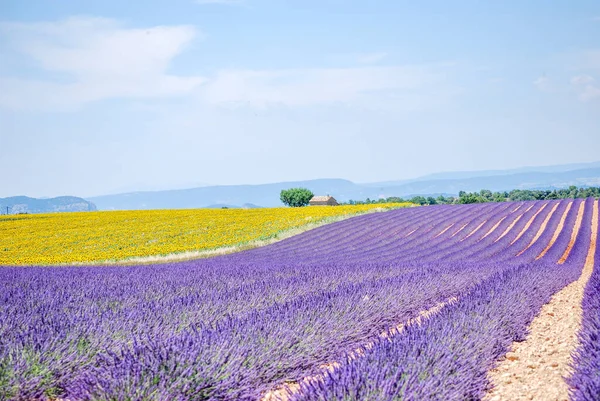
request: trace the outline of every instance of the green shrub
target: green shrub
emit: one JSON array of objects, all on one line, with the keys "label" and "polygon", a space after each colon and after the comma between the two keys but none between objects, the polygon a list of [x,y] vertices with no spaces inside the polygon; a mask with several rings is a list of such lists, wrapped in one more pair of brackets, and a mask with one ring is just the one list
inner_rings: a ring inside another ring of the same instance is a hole
[{"label": "green shrub", "polygon": [[286,206],[297,207],[307,206],[314,195],[311,191],[305,188],[290,188],[292,189],[282,190],[280,194],[280,199]]}]

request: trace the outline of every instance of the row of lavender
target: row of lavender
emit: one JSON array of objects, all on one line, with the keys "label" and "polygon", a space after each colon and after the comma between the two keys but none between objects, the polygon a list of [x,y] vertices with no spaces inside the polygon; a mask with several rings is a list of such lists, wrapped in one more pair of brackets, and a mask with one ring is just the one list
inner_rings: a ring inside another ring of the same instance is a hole
[{"label": "row of lavender", "polygon": [[[536,216],[536,228],[551,211],[553,203],[523,203],[520,208],[515,211],[515,204],[500,204],[486,205],[485,210],[479,205],[466,206],[460,212],[447,216],[442,213],[446,210],[455,211],[452,206],[438,207],[434,212],[410,215],[410,210],[401,210],[374,216],[371,220],[367,220],[370,216],[320,228],[272,246],[253,250],[249,252],[254,262],[270,262],[275,260],[281,263],[322,263],[326,261],[352,260],[358,263],[383,263],[400,261],[421,263],[435,261],[443,256],[445,260],[472,260],[472,254],[480,260],[496,252],[503,252],[509,247],[515,252],[504,252],[505,259],[510,259],[527,246],[535,234],[535,230],[531,229],[515,243],[511,243],[515,236],[536,213],[543,207],[543,211]],[[508,226],[523,214],[511,231],[511,235],[504,236],[500,242],[494,242]],[[569,202],[559,202],[559,207],[552,217],[557,222]],[[230,256],[230,260],[236,263],[247,259],[248,255],[238,254]],[[482,236],[499,223],[501,224],[494,230],[495,235],[491,235],[480,241]],[[478,234],[465,239],[467,235],[476,229]],[[575,218],[576,210],[571,210],[570,217]],[[486,248],[485,257],[478,252]],[[455,224],[439,236],[450,224]],[[350,228],[350,222],[355,225],[354,229]],[[362,221],[370,222],[361,226]],[[446,251],[442,256],[441,248]],[[411,216],[403,220],[402,216]],[[578,201],[573,209],[577,209]],[[459,235],[453,235],[459,230]]]},{"label": "row of lavender", "polygon": [[[300,392],[291,395],[292,401],[329,400],[450,400],[481,399],[490,385],[485,376],[498,359],[507,352],[512,342],[525,340],[527,328],[540,309],[556,291],[578,278],[589,248],[591,236],[592,199],[586,205],[582,226],[572,251],[564,265],[556,265],[556,259],[546,258],[509,269],[476,286],[456,302],[422,324],[409,327],[399,335],[387,340],[380,340],[360,358],[347,357],[340,368],[328,373],[321,379],[302,383]],[[593,400],[598,398],[598,387],[590,387],[589,382],[598,378],[598,373],[586,370],[599,360],[591,358],[584,367],[580,368],[582,381],[586,381],[588,393],[577,400]],[[564,250],[570,238],[570,233],[565,231],[560,234],[554,247]],[[587,347],[598,350],[593,337]],[[597,308],[587,316],[598,312]]]},{"label": "row of lavender", "polygon": [[583,314],[582,327],[579,334],[579,339],[580,345],[576,352],[573,364],[574,372],[569,381],[572,390],[571,399],[574,401],[588,401],[600,399],[600,233],[596,245],[596,250],[594,260],[594,270],[585,290],[583,302]]},{"label": "row of lavender", "polygon": [[[525,234],[512,244],[526,223],[545,203],[535,203],[422,208],[361,217],[325,227],[320,231],[258,250],[208,260],[165,265],[113,268],[7,268],[0,271],[0,399],[37,399],[45,397],[68,397],[74,399],[215,399],[256,399],[269,388],[316,373],[320,364],[336,360],[395,324],[454,296],[462,296],[522,271],[537,271],[538,263],[526,268],[519,265],[531,261],[547,244],[568,202],[548,202]],[[572,208],[558,244],[543,258],[555,263],[571,230],[576,208]],[[558,208],[532,251],[515,258],[515,253],[528,245],[553,205]],[[501,240],[497,239],[524,210],[525,214]],[[542,285],[550,293],[562,283]],[[567,264],[576,270],[578,258],[572,257]],[[458,228],[440,234],[451,223]],[[313,259],[310,250],[315,248],[319,258]],[[564,269],[564,283],[572,279]],[[482,237],[497,225],[493,235]],[[539,271],[550,271],[546,265]]]}]

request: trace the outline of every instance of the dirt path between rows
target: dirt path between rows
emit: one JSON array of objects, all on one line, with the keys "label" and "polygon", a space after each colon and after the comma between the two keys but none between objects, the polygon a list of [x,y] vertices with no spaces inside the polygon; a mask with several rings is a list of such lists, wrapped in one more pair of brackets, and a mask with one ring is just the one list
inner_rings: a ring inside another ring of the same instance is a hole
[{"label": "dirt path between rows", "polygon": [[[364,355],[365,351],[373,347],[376,341],[398,335],[407,327],[417,324],[421,324],[422,321],[430,317],[448,305],[456,302],[459,298],[453,297],[443,302],[439,303],[431,308],[420,312],[418,316],[403,323],[397,325],[379,334],[379,339],[370,342],[356,349],[347,356],[352,359],[358,358]],[[300,384],[296,382],[287,383],[267,393],[261,398],[261,401],[288,401],[291,395],[297,393],[300,388]],[[321,380],[326,376],[328,371],[332,371],[340,367],[339,362],[333,362],[321,366],[322,373],[316,375],[303,378],[301,382],[308,383]]]},{"label": "dirt path between rows", "polygon": [[483,237],[478,241],[480,241],[484,239],[494,232],[507,217],[508,216],[505,216],[499,220]]},{"label": "dirt path between rows", "polygon": [[455,236],[463,230],[469,223],[465,223],[464,225],[451,235],[451,237],[454,237]]},{"label": "dirt path between rows", "polygon": [[517,236],[510,244],[511,245],[521,238],[530,227],[533,222],[538,215],[544,210],[547,205],[547,203],[546,203],[534,214],[526,224],[519,234]]},{"label": "dirt path between rows", "polygon": [[519,256],[529,249],[532,245],[536,243],[537,241],[541,236],[545,230],[550,219],[557,209],[559,205],[557,202],[548,214],[535,235],[526,248],[525,248],[515,256]]},{"label": "dirt path between rows", "polygon": [[477,227],[465,237],[459,241],[461,242],[467,239],[477,232],[487,221],[488,220],[485,220]]},{"label": "dirt path between rows", "polygon": [[[573,247],[577,237],[577,230],[573,230],[570,241],[564,253],[560,259],[558,263],[560,264],[564,264],[570,254],[571,251]],[[584,203],[582,202],[579,207],[577,219],[576,224],[576,228],[579,228],[581,224],[581,220],[584,212]]]},{"label": "dirt path between rows", "polygon": [[564,212],[554,233],[552,238],[545,249],[536,257],[536,261],[540,259],[549,251],[556,241],[558,237],[562,231],[567,217],[572,207],[573,203],[571,200]]},{"label": "dirt path between rows", "polygon": [[[499,237],[493,242],[497,242],[507,235],[524,215],[526,213],[531,209],[532,209],[534,205],[531,205],[512,222],[503,233],[500,237]],[[515,211],[519,209],[518,207]]]},{"label": "dirt path between rows", "polygon": [[495,243],[499,241],[509,233],[522,217],[523,215],[524,214],[520,214],[505,230],[494,242]]},{"label": "dirt path between rows", "polygon": [[[514,401],[526,400],[547,401],[565,401],[569,399],[569,387],[563,378],[570,375],[571,356],[578,344],[577,334],[581,326],[582,312],[581,305],[585,287],[594,268],[594,256],[598,231],[598,200],[593,207],[592,230],[592,238],[582,273],[578,280],[572,283],[554,295],[549,303],[545,305],[529,327],[530,333],[524,342],[513,343],[512,349],[499,364],[496,368],[489,372],[488,377],[494,386],[483,398],[487,401],[509,400]],[[564,263],[572,248],[582,222],[584,203],[579,208],[577,219],[569,245],[559,263]]]},{"label": "dirt path between rows", "polygon": [[450,229],[450,228],[454,226],[454,222],[453,224],[451,224],[447,227],[434,237],[435,238],[439,237],[440,236]]}]

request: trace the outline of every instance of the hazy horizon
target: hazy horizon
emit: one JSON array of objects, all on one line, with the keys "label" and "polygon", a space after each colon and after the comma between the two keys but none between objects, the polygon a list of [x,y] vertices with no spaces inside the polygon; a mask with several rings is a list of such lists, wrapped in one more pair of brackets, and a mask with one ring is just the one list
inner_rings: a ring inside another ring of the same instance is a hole
[{"label": "hazy horizon", "polygon": [[312,0],[294,3],[259,0],[200,0],[101,2],[10,0],[0,6],[0,168],[3,173],[0,197],[23,195],[37,197],[68,195],[87,197],[121,192],[183,188],[205,185],[255,184],[334,177],[362,183],[409,179],[440,172],[497,170],[598,161],[600,114],[600,3],[589,0],[549,4],[539,0],[524,3],[513,0],[497,4],[468,1],[442,2]]},{"label": "hazy horizon", "polygon": [[[378,183],[403,182],[426,179],[446,179],[436,177],[440,175],[457,174],[465,174],[471,177],[485,177],[487,173],[497,172],[500,173],[515,174],[515,171],[527,169],[533,169],[532,171],[541,172],[537,169],[556,167],[570,167],[566,171],[600,167],[600,161],[586,163],[572,163],[557,165],[533,166],[521,166],[513,168],[500,170],[480,170],[458,171],[442,171],[415,177],[397,180],[369,182],[355,182],[344,177],[320,177],[295,180],[289,180],[274,182],[265,182],[250,184],[239,183],[237,184],[215,184],[201,183],[186,185],[181,185],[168,187],[140,186],[123,187],[114,191],[96,194],[76,194],[68,193],[51,196],[31,196],[29,197],[40,199],[48,199],[63,196],[74,196],[84,198],[91,198],[122,194],[144,192],[154,192],[191,189],[203,187],[256,185],[262,185],[277,184],[287,182],[300,182],[318,180],[346,180],[358,185],[370,185]],[[6,198],[18,196],[30,196],[23,194],[13,194],[15,195],[0,196],[0,198]]]}]

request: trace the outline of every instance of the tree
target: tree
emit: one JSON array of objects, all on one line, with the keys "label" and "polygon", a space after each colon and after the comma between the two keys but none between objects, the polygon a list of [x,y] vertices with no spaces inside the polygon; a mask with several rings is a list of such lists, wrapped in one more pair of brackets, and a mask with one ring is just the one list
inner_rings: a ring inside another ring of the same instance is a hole
[{"label": "tree", "polygon": [[387,203],[402,203],[405,201],[402,198],[398,197],[388,197],[386,200]]},{"label": "tree", "polygon": [[300,207],[308,205],[310,201],[314,195],[311,191],[305,188],[291,188],[286,190],[282,190],[280,194],[280,199],[286,206],[295,207]]},{"label": "tree", "polygon": [[437,204],[436,200],[432,197],[427,197],[426,199],[426,203],[429,205],[435,205]]},{"label": "tree", "polygon": [[459,197],[458,203],[460,204],[464,204],[481,203],[486,201],[484,199],[479,197],[475,194],[471,193],[463,193],[463,195]]},{"label": "tree", "polygon": [[416,204],[423,205],[427,204],[427,200],[425,197],[421,196],[416,196],[412,198],[409,201]]},{"label": "tree", "polygon": [[493,197],[493,193],[489,190],[482,189],[480,192],[480,197],[488,201],[492,201]]}]

